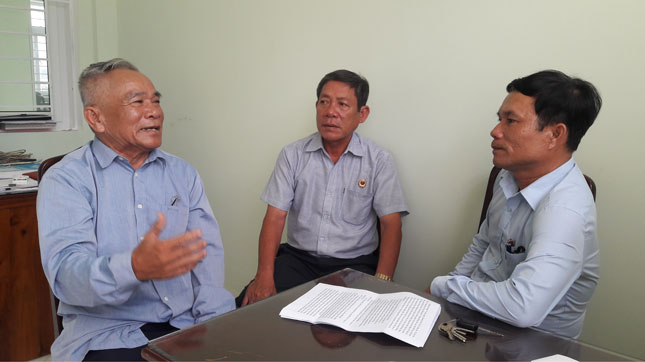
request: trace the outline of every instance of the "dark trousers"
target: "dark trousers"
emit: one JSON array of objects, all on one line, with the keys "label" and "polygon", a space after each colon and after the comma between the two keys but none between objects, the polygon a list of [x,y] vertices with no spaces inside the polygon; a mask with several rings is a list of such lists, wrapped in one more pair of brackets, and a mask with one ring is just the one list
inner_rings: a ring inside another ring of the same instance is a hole
[{"label": "dark trousers", "polygon": [[[278,293],[309,281],[313,280],[342,269],[349,268],[369,274],[375,274],[378,261],[378,254],[374,253],[350,259],[346,259],[327,257],[317,257],[293,247],[285,243],[280,245],[275,261],[274,268],[274,279],[276,290]],[[236,299],[236,306],[240,307],[245,296],[248,284]]]},{"label": "dark trousers", "polygon": [[[141,356],[141,351],[146,345],[129,349],[127,348],[96,350],[89,351],[85,356],[84,361],[145,361]],[[150,340],[160,337],[178,330],[178,329],[172,326],[168,323],[147,323],[140,328],[144,335]]]}]

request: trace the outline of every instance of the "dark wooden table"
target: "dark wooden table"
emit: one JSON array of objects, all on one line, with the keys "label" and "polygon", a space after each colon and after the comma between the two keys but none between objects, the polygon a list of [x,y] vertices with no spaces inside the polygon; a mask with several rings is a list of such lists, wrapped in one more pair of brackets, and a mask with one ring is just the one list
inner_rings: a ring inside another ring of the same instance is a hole
[{"label": "dark wooden table", "polygon": [[[584,343],[531,329],[520,329],[459,306],[398,284],[384,281],[363,273],[347,269],[320,279],[320,282],[369,290],[379,293],[406,291],[424,296],[441,304],[442,312],[423,348],[417,348],[381,333],[352,333],[332,326],[312,324],[279,318],[279,311],[314,286],[317,281],[307,283],[261,301],[184,330],[154,340],[142,351],[142,356],[149,360],[207,360],[211,361],[230,360],[376,360],[529,360],[559,354],[578,360],[629,360],[630,358]],[[497,337],[481,335],[465,343],[449,340],[438,333],[437,324],[459,317],[475,321],[481,326],[501,332],[505,337]]]}]

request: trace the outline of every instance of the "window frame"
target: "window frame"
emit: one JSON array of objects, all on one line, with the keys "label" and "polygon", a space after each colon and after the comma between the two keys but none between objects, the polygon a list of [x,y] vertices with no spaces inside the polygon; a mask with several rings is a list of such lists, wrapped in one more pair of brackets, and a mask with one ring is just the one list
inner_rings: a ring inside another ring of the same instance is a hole
[{"label": "window frame", "polygon": [[[79,51],[77,46],[78,42],[76,29],[77,23],[76,8],[77,0],[44,0],[45,8],[45,24],[46,30],[49,94],[51,111],[38,111],[37,113],[49,113],[57,126],[47,129],[17,129],[8,131],[0,129],[0,133],[33,132],[49,132],[79,130],[82,119],[79,110],[81,106],[76,81],[78,77]],[[30,35],[30,49],[32,49],[31,57],[33,58],[33,47]],[[33,72],[34,63],[31,67]]]}]

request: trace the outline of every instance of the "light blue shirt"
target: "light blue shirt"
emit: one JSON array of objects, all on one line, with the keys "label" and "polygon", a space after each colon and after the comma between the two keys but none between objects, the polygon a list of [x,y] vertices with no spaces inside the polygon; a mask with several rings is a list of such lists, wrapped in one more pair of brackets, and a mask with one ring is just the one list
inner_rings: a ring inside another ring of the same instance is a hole
[{"label": "light blue shirt", "polygon": [[[82,360],[88,350],[131,348],[147,344],[148,340],[138,328],[149,322],[168,322],[178,328],[184,328],[234,309],[233,296],[224,289],[224,254],[218,225],[206,197],[201,179],[194,168],[183,160],[157,149],[153,150],[141,168],[135,172],[128,161],[98,140],[98,138],[68,155],[48,170],[39,187],[37,206],[42,263],[51,288],[60,301],[58,312],[63,318],[64,329],[51,348],[53,360]],[[132,252],[156,220],[158,211],[164,213],[167,221],[160,238],[165,239],[179,235],[190,229],[200,229],[207,244],[207,255],[191,272],[169,279],[141,282],[136,278],[131,265]]]},{"label": "light blue shirt", "polygon": [[309,136],[284,147],[279,156],[273,173],[262,196],[262,200],[274,207],[288,212],[287,241],[290,245],[318,256],[325,256],[348,259],[372,253],[379,246],[376,228],[377,218],[397,212],[404,216],[408,213],[394,162],[390,153],[370,140],[353,133],[349,145],[335,165],[323,147],[321,135],[317,132]]},{"label": "light blue shirt", "polygon": [[535,327],[572,338],[578,338],[582,329],[586,308],[599,281],[599,250],[596,232],[596,211],[593,197],[581,171],[572,158],[568,162],[521,190],[510,172],[502,169],[495,183],[493,195],[486,218],[468,251],[450,275],[435,278],[430,286],[432,294],[520,327]]}]

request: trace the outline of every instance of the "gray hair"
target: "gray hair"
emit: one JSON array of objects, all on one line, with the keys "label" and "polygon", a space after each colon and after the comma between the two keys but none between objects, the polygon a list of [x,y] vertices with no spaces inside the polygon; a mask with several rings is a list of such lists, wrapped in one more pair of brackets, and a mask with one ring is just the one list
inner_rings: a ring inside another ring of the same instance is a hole
[{"label": "gray hair", "polygon": [[139,71],[132,63],[120,58],[115,58],[104,62],[98,62],[90,65],[84,69],[79,78],[78,84],[81,98],[84,107],[91,105],[95,103],[95,88],[94,83],[99,77],[117,69],[127,69],[135,71]]}]

